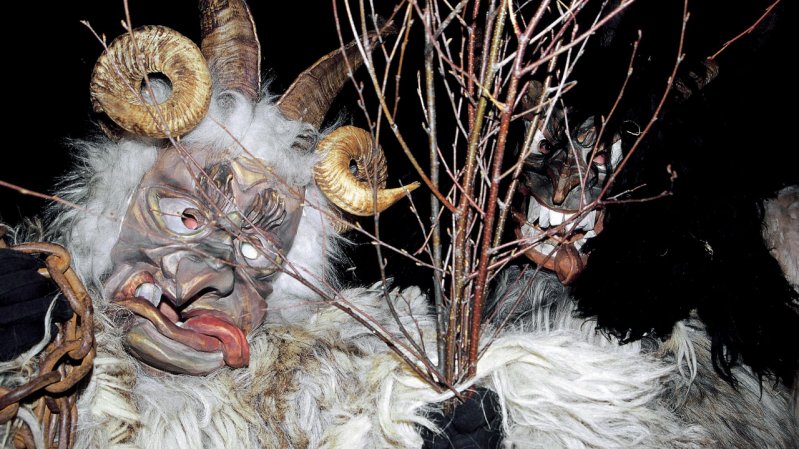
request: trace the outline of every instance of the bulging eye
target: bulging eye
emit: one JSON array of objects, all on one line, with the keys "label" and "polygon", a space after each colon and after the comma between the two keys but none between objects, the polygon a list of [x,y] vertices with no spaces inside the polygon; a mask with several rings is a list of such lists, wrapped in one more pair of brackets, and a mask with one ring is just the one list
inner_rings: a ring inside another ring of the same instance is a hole
[{"label": "bulging eye", "polygon": [[621,140],[619,139],[612,144],[610,153],[609,155],[606,149],[602,148],[593,156],[593,164],[599,171],[601,175],[611,170],[615,170],[621,161],[623,156],[621,148]]},{"label": "bulging eye", "polygon": [[532,147],[532,154],[539,155],[547,155],[552,151],[553,147],[552,143],[546,139],[542,131],[541,130],[537,130],[533,138]]},{"label": "bulging eye", "polygon": [[239,254],[244,263],[251,267],[267,273],[272,273],[276,271],[282,263],[282,259],[272,244],[263,241],[257,237],[251,237],[246,240],[239,240],[237,244]]},{"label": "bulging eye", "polygon": [[203,230],[206,224],[206,217],[197,207],[194,203],[185,198],[163,197],[158,199],[158,215],[166,228],[173,233],[180,235],[193,235]]},{"label": "bulging eye", "polygon": [[577,140],[580,145],[584,147],[589,147],[594,145],[596,137],[596,132],[595,128],[591,127],[584,130],[577,135]]},{"label": "bulging eye", "polygon": [[593,161],[594,165],[604,169],[607,161],[607,156],[605,152],[600,152],[594,156]]},{"label": "bulging eye", "polygon": [[259,257],[259,253],[257,248],[253,245],[245,242],[246,243],[242,243],[240,248],[242,256],[246,259],[250,260],[254,260]]}]

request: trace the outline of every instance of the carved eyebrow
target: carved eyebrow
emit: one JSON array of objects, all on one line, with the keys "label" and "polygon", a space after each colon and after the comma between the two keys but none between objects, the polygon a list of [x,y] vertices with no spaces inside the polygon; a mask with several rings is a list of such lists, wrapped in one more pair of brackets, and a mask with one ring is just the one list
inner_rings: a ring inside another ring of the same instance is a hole
[{"label": "carved eyebrow", "polygon": [[221,211],[229,209],[233,191],[232,184],[234,181],[232,170],[228,163],[221,163],[205,168],[204,173],[199,173],[199,188],[207,197],[209,201]]},{"label": "carved eyebrow", "polygon": [[286,215],[285,203],[283,197],[276,191],[270,188],[265,190],[258,195],[249,206],[245,214],[246,220],[243,227],[250,227],[250,223],[260,229],[270,229],[281,225]]}]

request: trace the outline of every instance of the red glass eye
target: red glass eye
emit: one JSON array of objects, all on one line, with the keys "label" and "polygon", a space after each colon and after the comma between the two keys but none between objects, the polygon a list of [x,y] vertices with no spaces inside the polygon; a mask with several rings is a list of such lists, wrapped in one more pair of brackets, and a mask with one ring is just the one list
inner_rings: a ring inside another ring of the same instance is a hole
[{"label": "red glass eye", "polygon": [[195,230],[200,227],[200,223],[198,219],[196,214],[189,209],[185,209],[181,214],[181,220],[183,224],[187,229],[191,230]]},{"label": "red glass eye", "polygon": [[593,159],[593,163],[597,165],[602,165],[602,166],[606,164],[606,154],[604,153],[600,153],[596,155],[595,155]]}]

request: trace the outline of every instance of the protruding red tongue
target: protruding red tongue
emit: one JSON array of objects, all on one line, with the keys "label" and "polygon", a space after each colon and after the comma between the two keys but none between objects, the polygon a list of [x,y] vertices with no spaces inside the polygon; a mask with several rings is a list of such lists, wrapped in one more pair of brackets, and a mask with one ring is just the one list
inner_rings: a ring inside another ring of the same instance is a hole
[{"label": "protruding red tongue", "polygon": [[223,358],[226,364],[231,367],[236,368],[244,367],[248,365],[250,356],[250,349],[243,330],[234,324],[222,313],[210,310],[199,310],[188,313],[190,317],[184,321],[183,328],[192,330],[198,333],[216,338],[222,343]]},{"label": "protruding red tongue", "polygon": [[222,351],[224,362],[234,368],[246,367],[249,362],[249,347],[244,331],[231,322],[222,312],[201,309],[189,312],[184,315],[187,319],[181,327],[175,324],[177,312],[167,310],[163,307],[157,309],[147,300],[135,297],[130,297],[116,301],[119,305],[123,306],[154,324],[160,333],[169,338],[199,351],[208,352]]}]

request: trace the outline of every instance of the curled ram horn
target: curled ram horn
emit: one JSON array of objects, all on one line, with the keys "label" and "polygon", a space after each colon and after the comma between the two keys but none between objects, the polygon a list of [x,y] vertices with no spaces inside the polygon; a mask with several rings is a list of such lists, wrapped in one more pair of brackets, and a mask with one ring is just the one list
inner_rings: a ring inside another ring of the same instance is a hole
[{"label": "curled ram horn", "polygon": [[[131,133],[152,137],[163,138],[169,135],[177,137],[190,131],[206,116],[211,100],[211,76],[201,51],[192,41],[173,30],[163,26],[146,26],[125,34],[114,40],[107,50],[98,60],[94,68],[90,88],[93,107],[96,112],[103,112],[120,127]],[[150,76],[160,74],[166,77],[171,85],[170,95],[164,101],[151,101],[145,85],[145,76]]]},{"label": "curled ram horn", "polygon": [[199,0],[199,6],[201,13],[201,48],[214,79],[215,87],[219,90],[236,90],[257,103],[260,93],[260,45],[257,37],[255,24],[248,7],[243,0]]},{"label": "curled ram horn", "polygon": [[[314,177],[319,188],[332,203],[350,214],[361,216],[368,216],[386,209],[405,195],[419,186],[418,182],[401,188],[385,189],[387,170],[385,158],[382,150],[373,140],[370,134],[365,130],[350,126],[343,126],[333,131],[319,142],[317,149],[322,158],[314,168]],[[375,204],[375,193],[373,189],[377,189]]]},{"label": "curled ram horn", "polygon": [[[278,101],[278,107],[287,118],[306,122],[319,129],[328,110],[350,76],[350,70],[355,71],[364,61],[356,42],[351,42],[342,49],[338,49],[319,59],[316,63],[299,75]],[[374,48],[380,40],[381,35],[394,34],[394,28],[388,23],[379,32],[373,31],[367,34],[368,47]]]}]

